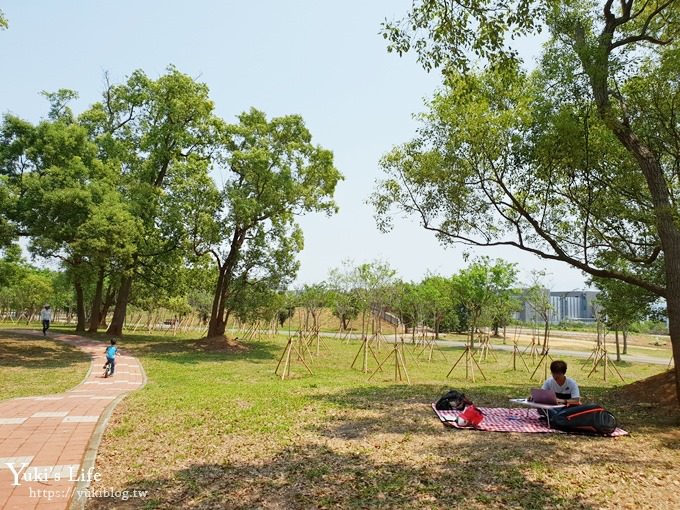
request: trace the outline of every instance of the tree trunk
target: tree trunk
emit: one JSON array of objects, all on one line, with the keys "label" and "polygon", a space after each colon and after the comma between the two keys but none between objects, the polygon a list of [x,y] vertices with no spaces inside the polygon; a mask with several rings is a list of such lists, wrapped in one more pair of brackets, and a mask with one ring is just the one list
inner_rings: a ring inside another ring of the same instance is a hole
[{"label": "tree trunk", "polygon": [[76,332],[85,332],[86,320],[84,302],[84,294],[83,287],[80,281],[75,281],[74,285],[76,293],[77,317]]},{"label": "tree trunk", "polygon": [[233,274],[240,256],[240,251],[248,231],[238,227],[235,229],[231,240],[229,253],[223,263],[216,257],[219,274],[214,296],[207,336],[210,338],[217,336],[223,336],[226,328],[225,314],[226,300],[229,295]]},{"label": "tree trunk", "polygon": [[107,331],[108,334],[118,336],[122,336],[126,313],[132,282],[132,276],[125,276],[122,277],[115,308],[112,320]]},{"label": "tree trunk", "polygon": [[[609,58],[612,50],[610,44],[618,25],[615,17],[611,16],[606,19],[605,25],[598,39],[598,46],[594,52],[584,36],[585,30],[577,30],[575,34],[575,48],[586,73],[590,79],[590,84],[597,107],[598,114],[608,128],[636,161],[645,179],[650,195],[658,233],[662,248],[666,285],[666,297],[669,325],[669,331],[675,359],[680,359],[680,270],[680,230],[675,222],[676,208],[670,194],[670,188],[665,176],[658,156],[632,129],[627,119],[620,119],[610,105],[610,82]],[[676,392],[677,398],[680,404],[680,363],[675,363]]]},{"label": "tree trunk", "polygon": [[112,287],[110,281],[105,295],[104,302],[99,315],[99,327],[104,328],[108,327],[106,321],[109,309],[114,304],[115,300],[115,291]]},{"label": "tree trunk", "polygon": [[626,328],[624,328],[622,332],[623,340],[623,350],[622,354],[624,354],[624,355],[628,354],[627,349],[627,335],[628,333]]},{"label": "tree trunk", "polygon": [[412,326],[412,343],[415,344],[416,342],[416,326],[418,322],[417,319],[417,313],[414,313],[413,315]]},{"label": "tree trunk", "polygon": [[224,321],[224,291],[223,293],[225,282],[225,268],[221,267],[220,270],[213,301],[207,336],[210,338],[217,336],[224,335],[226,324]]},{"label": "tree trunk", "polygon": [[100,321],[100,311],[102,299],[104,276],[104,269],[102,265],[99,269],[98,277],[96,285],[95,292],[91,308],[90,321],[88,332],[92,333],[96,333],[98,329]]},{"label": "tree trunk", "polygon": [[549,322],[550,321],[546,320],[544,328],[544,336],[543,341],[542,350],[541,354],[543,355],[547,353],[548,351],[548,342],[549,326]]},{"label": "tree trunk", "polygon": [[619,331],[617,328],[615,331],[615,335],[616,355],[616,361],[620,362],[621,360],[620,344],[619,339]]},{"label": "tree trunk", "polygon": [[666,276],[667,280],[667,309],[669,324],[669,331],[672,345],[673,357],[675,361],[674,367],[676,383],[676,398],[680,404],[680,280],[680,271],[676,271],[676,274],[672,278],[669,274],[669,259],[665,258],[667,272]]}]

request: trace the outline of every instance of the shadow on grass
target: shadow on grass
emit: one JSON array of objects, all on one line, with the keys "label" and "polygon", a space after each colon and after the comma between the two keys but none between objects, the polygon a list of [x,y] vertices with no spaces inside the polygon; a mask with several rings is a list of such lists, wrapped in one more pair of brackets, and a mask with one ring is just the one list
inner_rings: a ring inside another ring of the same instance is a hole
[{"label": "shadow on grass", "polygon": [[42,368],[49,369],[70,367],[90,360],[90,356],[75,347],[56,340],[40,336],[24,335],[13,332],[6,332],[0,331],[0,367]]},{"label": "shadow on grass", "polygon": [[[414,420],[414,416],[425,416],[429,419],[438,420],[429,406],[450,389],[456,389],[462,392],[479,407],[514,407],[509,399],[523,396],[527,385],[493,385],[469,387],[437,384],[401,385],[394,385],[387,386],[364,386],[352,388],[340,392],[314,396],[314,398],[330,402],[341,409],[354,410],[370,410],[376,412],[374,417],[357,419],[351,424],[342,424],[337,429],[325,428],[319,432],[330,437],[362,437],[380,430],[388,433],[415,432],[414,425],[419,427],[420,420]],[[639,431],[661,433],[680,426],[680,411],[643,405],[626,400],[616,389],[584,386],[581,391],[587,396],[586,402],[595,402],[602,405],[616,416],[620,427],[632,433]]]},{"label": "shadow on grass", "polygon": [[275,344],[266,342],[254,342],[244,343],[242,349],[219,351],[212,351],[201,345],[200,341],[183,339],[160,339],[156,338],[150,341],[138,340],[131,342],[124,338],[117,343],[122,351],[141,358],[153,358],[172,363],[185,364],[193,364],[209,362],[237,361],[255,362],[274,359],[283,348]]},{"label": "shadow on grass", "polygon": [[[530,478],[511,452],[499,455],[497,447],[483,446],[469,440],[452,450],[443,445],[432,452],[438,457],[426,465],[350,452],[341,452],[318,444],[287,448],[266,462],[227,464],[194,464],[174,472],[173,476],[165,478],[146,478],[135,480],[122,489],[131,494],[134,489],[149,491],[146,499],[129,499],[125,508],[151,507],[196,509],[209,508],[249,509],[372,508],[416,509],[421,508],[510,508],[539,509],[555,507],[586,510],[594,507],[576,495],[567,495],[541,482]],[[90,499],[87,509],[119,508],[120,499]],[[550,445],[543,444],[523,451],[525,457],[552,455]],[[500,448],[512,447],[512,439],[506,438]]]},{"label": "shadow on grass", "polygon": [[[180,364],[194,364],[208,362],[219,362],[232,360],[249,361],[257,362],[276,358],[283,349],[283,345],[265,341],[255,341],[243,342],[239,348],[229,349],[225,340],[225,349],[214,349],[214,345],[205,345],[205,339],[188,338],[180,336],[129,334],[121,338],[117,338],[117,344],[121,352],[142,358],[153,358]],[[68,334],[76,334],[89,339],[102,342],[102,348],[106,346],[112,337],[104,332],[91,333],[87,332],[75,333],[72,329],[64,328],[58,328],[59,333]]]}]

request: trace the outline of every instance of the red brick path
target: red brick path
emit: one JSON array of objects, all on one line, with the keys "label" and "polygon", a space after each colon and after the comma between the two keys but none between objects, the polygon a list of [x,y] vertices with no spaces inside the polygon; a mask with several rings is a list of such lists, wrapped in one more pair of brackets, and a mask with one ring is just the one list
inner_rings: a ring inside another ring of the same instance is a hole
[{"label": "red brick path", "polygon": [[78,347],[92,356],[90,371],[83,382],[66,393],[34,397],[24,397],[0,402],[0,508],[21,510],[44,509],[67,509],[71,501],[84,497],[85,489],[96,474],[93,469],[99,434],[93,436],[96,430],[101,433],[112,409],[128,392],[141,388],[146,381],[141,365],[135,357],[119,355],[116,360],[115,376],[108,378],[103,377],[105,343],[92,341],[78,336],[56,334],[49,337]]}]

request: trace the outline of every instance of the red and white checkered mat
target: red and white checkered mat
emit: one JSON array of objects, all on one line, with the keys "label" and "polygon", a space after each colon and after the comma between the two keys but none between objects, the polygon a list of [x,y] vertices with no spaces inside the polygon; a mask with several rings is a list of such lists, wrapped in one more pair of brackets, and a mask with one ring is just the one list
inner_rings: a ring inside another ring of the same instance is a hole
[{"label": "red and white checkered mat", "polygon": [[[539,414],[535,409],[527,408],[479,408],[484,415],[484,420],[474,429],[483,431],[504,432],[537,433],[558,433],[562,434],[567,433],[559,430],[552,429],[547,426],[546,422],[539,419]],[[454,420],[460,413],[459,411],[441,410],[437,410],[434,403],[431,407],[444,425],[450,427],[468,429],[473,427],[460,427]],[[628,435],[625,430],[618,428],[608,437],[614,437]]]}]

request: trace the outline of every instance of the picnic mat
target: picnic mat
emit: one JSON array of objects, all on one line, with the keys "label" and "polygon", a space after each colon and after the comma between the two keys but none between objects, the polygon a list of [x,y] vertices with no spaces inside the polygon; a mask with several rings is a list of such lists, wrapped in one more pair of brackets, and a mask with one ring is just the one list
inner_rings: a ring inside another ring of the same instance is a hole
[{"label": "picnic mat", "polygon": [[[539,414],[536,409],[526,408],[483,408],[479,407],[480,411],[484,414],[484,420],[474,429],[483,431],[504,432],[537,433],[552,433],[565,434],[566,432],[554,429],[548,427],[546,422],[539,419]],[[434,403],[431,407],[445,426],[465,429],[469,429],[472,427],[461,427],[453,421],[460,413],[460,411],[444,410],[437,410]],[[608,437],[614,437],[628,435],[625,430],[618,428]]]}]

